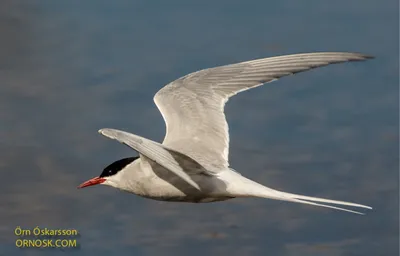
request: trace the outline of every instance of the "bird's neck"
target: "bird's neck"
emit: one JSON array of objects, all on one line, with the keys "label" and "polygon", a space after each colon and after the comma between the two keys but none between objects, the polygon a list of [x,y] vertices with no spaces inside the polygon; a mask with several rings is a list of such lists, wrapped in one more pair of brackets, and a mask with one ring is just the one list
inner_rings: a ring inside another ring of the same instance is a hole
[{"label": "bird's neck", "polygon": [[145,179],[143,173],[140,168],[140,164],[139,161],[141,160],[136,160],[135,163],[134,163],[129,166],[130,167],[120,171],[118,177],[117,176],[118,182],[118,189],[132,193],[139,194],[137,195],[141,195],[146,192],[144,191],[143,190],[143,182]]}]

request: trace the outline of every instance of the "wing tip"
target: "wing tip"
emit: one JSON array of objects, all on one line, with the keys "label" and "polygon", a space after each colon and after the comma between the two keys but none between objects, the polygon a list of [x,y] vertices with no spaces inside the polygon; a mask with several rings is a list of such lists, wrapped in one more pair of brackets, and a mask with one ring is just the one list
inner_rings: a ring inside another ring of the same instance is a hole
[{"label": "wing tip", "polygon": [[367,54],[359,53],[352,53],[355,55],[356,59],[353,60],[358,61],[356,60],[362,61],[370,59],[374,59],[375,57],[375,56]]},{"label": "wing tip", "polygon": [[372,55],[363,54],[362,56],[366,59],[375,59],[376,57]]},{"label": "wing tip", "polygon": [[106,137],[113,139],[115,138],[116,132],[118,132],[118,130],[109,128],[103,128],[98,130],[98,133]]},{"label": "wing tip", "polygon": [[348,58],[349,61],[363,61],[376,58],[375,56],[369,54],[365,54],[360,52],[348,52],[342,51],[344,52],[337,51],[339,52],[320,52],[308,53],[292,54],[295,55],[305,55],[309,54],[324,55],[332,55],[341,56],[347,58]]},{"label": "wing tip", "polygon": [[321,54],[327,54],[348,55],[352,55],[354,57],[362,59],[372,59],[376,57],[372,55],[359,52],[348,52],[342,51],[344,52],[321,52]]},{"label": "wing tip", "polygon": [[98,132],[100,134],[104,136],[108,136],[106,134],[109,129],[110,128],[101,128],[103,129],[99,129]]}]

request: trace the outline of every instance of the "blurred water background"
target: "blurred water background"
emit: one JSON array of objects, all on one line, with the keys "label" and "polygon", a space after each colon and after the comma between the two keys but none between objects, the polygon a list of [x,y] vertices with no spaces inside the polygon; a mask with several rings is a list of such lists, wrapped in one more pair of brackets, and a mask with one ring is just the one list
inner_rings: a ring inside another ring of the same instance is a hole
[{"label": "blurred water background", "polygon": [[[2,0],[0,6],[0,161],[1,180],[0,208],[0,255],[259,255],[331,255],[356,256],[398,255],[398,164],[399,158],[398,113],[399,53],[398,0],[325,0],[237,1],[39,1]],[[100,173],[105,166],[118,159],[137,154],[131,150],[98,134],[97,130],[106,126],[129,131],[157,141],[162,141],[165,131],[164,122],[152,99],[157,90],[174,79],[200,69],[263,57],[313,51],[354,51],[373,55],[377,58],[366,62],[335,65],[299,74],[238,95],[227,104],[226,111],[230,126],[231,144],[230,156],[231,166],[248,177],[274,188],[296,193],[353,201],[373,206],[374,210],[363,216],[295,204],[259,199],[240,199],[210,204],[165,203],[145,199],[103,186],[76,190],[79,183]],[[18,227],[76,228],[80,231],[79,249],[16,249],[14,229]]]}]

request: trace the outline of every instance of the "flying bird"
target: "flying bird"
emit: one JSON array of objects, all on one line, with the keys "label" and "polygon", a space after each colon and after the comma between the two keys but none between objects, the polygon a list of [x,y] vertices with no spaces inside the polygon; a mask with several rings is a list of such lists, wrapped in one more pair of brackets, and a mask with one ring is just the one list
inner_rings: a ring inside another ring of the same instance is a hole
[{"label": "flying bird", "polygon": [[286,76],[330,64],[354,61],[362,61],[373,57],[357,53],[335,52],[317,52],[296,54],[258,59],[239,63],[206,69],[191,73],[168,84],[155,94],[154,100],[166,124],[166,134],[162,144],[134,134],[119,130],[106,128],[98,130],[100,134],[120,142],[137,151],[139,156],[121,159],[107,166],[100,175],[81,184],[78,189],[98,184],[106,185],[144,197],[156,200],[167,201],[201,203],[220,201],[236,198],[251,197],[266,198],[325,207],[359,214],[363,213],[332,205],[340,205],[373,209],[369,206],[348,202],[301,195],[276,190],[265,186],[243,176],[229,166],[229,137],[228,126],[224,112],[224,107],[229,98],[240,92],[260,86]]}]

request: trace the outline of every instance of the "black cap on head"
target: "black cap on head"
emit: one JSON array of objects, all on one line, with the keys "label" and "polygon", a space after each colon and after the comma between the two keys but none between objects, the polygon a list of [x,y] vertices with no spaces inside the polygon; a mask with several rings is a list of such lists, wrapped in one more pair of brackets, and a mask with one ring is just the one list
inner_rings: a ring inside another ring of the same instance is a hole
[{"label": "black cap on head", "polygon": [[119,160],[114,162],[105,168],[99,177],[106,177],[114,175],[120,171],[129,164],[133,162],[135,160],[139,158],[140,157],[131,157],[122,159]]}]

